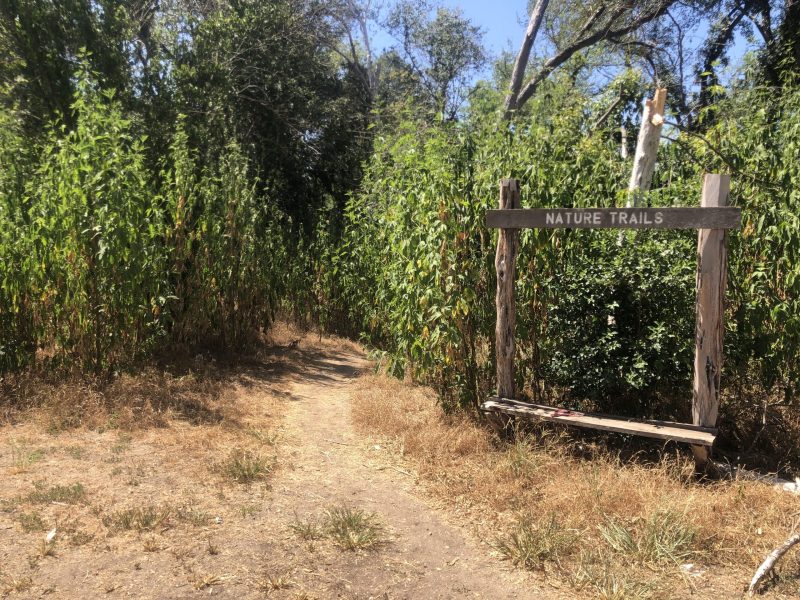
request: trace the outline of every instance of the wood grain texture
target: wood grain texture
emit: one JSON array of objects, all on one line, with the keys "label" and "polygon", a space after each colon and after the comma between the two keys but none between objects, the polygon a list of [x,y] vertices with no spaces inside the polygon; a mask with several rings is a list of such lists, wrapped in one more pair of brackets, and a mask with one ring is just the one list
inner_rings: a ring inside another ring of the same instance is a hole
[{"label": "wood grain texture", "polygon": [[[497,393],[502,396],[513,398],[515,394],[514,373],[515,341],[514,336],[516,318],[515,295],[514,296],[516,259],[519,241],[519,232],[515,229],[501,229],[499,232],[495,263],[497,281],[496,296],[496,359]],[[518,179],[503,179],[500,184],[500,199],[499,204],[501,209],[517,209],[520,205],[520,189]]]},{"label": "wood grain texture", "polygon": [[702,447],[709,447],[713,445],[717,433],[716,429],[670,422],[617,417],[595,413],[582,412],[526,403],[501,397],[491,397],[480,406],[483,411],[512,415],[532,419],[544,420],[586,428],[609,431],[646,437],[683,442]]},{"label": "wood grain texture", "polygon": [[736,207],[669,207],[665,208],[596,208],[574,209],[515,209],[488,210],[486,214],[486,225],[490,228],[560,228],[663,229],[730,229],[739,228],[741,223],[741,209]]},{"label": "wood grain texture", "polygon": [[[723,355],[724,301],[727,278],[727,245],[726,232],[721,229],[701,229],[698,233],[698,257],[696,281],[696,341],[693,388],[692,415],[694,424],[709,427],[716,426],[719,404],[719,394]],[[728,175],[706,174],[703,187],[701,207],[722,207],[726,206],[731,180]],[[710,455],[706,447],[693,447],[697,468],[703,471],[709,463]]]}]

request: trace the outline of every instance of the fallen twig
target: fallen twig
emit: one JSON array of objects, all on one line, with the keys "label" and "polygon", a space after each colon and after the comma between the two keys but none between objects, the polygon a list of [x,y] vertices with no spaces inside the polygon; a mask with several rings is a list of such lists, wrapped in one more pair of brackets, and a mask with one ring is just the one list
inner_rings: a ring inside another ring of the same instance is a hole
[{"label": "fallen twig", "polygon": [[325,438],[325,441],[335,444],[341,445],[344,446],[349,446],[350,444],[334,440],[329,438]]},{"label": "fallen twig", "polygon": [[783,544],[771,552],[757,570],[749,586],[748,593],[750,597],[754,596],[757,588],[762,579],[773,569],[777,561],[785,554],[796,544],[800,541],[800,533],[793,533]]},{"label": "fallen twig", "polygon": [[[390,465],[386,465],[386,466],[377,467],[373,467],[377,470],[381,471],[387,469],[391,469],[410,477],[415,477],[414,474],[399,468]],[[365,464],[364,466],[370,466]]]}]

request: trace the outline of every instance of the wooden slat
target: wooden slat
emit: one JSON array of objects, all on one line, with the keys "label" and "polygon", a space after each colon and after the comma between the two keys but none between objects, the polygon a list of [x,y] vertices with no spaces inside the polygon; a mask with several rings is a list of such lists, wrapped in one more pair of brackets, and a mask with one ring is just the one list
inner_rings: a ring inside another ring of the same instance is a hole
[{"label": "wooden slat", "polygon": [[582,229],[596,228],[607,229],[735,229],[741,226],[741,209],[737,207],[669,207],[667,208],[592,208],[570,209],[519,209],[489,210],[486,214],[486,227],[507,229],[520,228],[559,228]]},{"label": "wooden slat", "polygon": [[528,418],[541,419],[575,426],[674,441],[684,442],[700,446],[713,446],[717,429],[663,421],[645,420],[574,411],[546,406],[525,403],[505,398],[492,397],[482,404],[481,409],[487,412],[496,412]]}]

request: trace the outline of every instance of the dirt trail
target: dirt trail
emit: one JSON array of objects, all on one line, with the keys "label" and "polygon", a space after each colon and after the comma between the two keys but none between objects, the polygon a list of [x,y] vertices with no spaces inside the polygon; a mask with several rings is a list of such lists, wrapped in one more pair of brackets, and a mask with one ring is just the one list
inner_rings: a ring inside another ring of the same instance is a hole
[{"label": "dirt trail", "polygon": [[319,514],[332,505],[348,505],[376,513],[388,527],[390,542],[376,550],[363,553],[340,552],[325,565],[316,565],[303,587],[322,598],[348,597],[359,598],[490,598],[495,599],[543,597],[520,573],[507,570],[498,560],[489,557],[488,548],[468,539],[461,530],[447,523],[443,514],[428,505],[415,494],[413,477],[388,467],[370,452],[370,446],[354,432],[350,418],[350,394],[359,372],[370,367],[362,357],[348,352],[331,352],[320,357],[300,373],[290,389],[293,400],[285,421],[290,447],[290,466],[275,481],[275,506],[294,515]]},{"label": "dirt trail", "polygon": [[[561,597],[552,587],[537,590],[537,580],[492,556],[488,545],[473,541],[420,493],[413,475],[391,464],[391,455],[353,429],[350,416],[351,395],[359,385],[359,374],[371,367],[351,343],[306,337],[268,349],[260,359],[214,371],[209,384],[201,378],[187,388],[177,379],[170,380],[175,388],[166,393],[184,413],[163,426],[134,431],[83,429],[52,432],[35,419],[0,429],[0,598],[112,598],[127,599],[242,598],[388,600],[548,598]],[[323,518],[326,509],[343,506],[375,514],[385,527],[385,543],[371,550],[344,550],[328,539],[303,540],[292,527],[302,520]],[[277,469],[264,480],[242,485],[221,474],[218,466],[241,447],[276,461]],[[49,490],[65,491],[77,485],[78,498],[41,496]],[[51,527],[57,532],[52,549],[42,542]],[[197,396],[180,396],[194,389]]]}]

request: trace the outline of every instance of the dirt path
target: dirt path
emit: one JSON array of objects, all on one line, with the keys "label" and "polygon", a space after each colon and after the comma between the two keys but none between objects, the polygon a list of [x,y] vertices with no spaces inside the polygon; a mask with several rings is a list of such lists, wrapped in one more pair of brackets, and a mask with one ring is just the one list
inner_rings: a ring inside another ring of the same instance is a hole
[{"label": "dirt path", "polygon": [[[459,598],[561,598],[553,588],[536,589],[536,578],[514,570],[491,554],[489,546],[471,539],[420,493],[413,475],[391,464],[388,452],[354,431],[350,416],[351,393],[360,385],[359,374],[370,367],[354,345],[307,336],[278,344],[253,361],[210,368],[207,360],[166,378],[156,372],[121,383],[120,393],[168,403],[173,412],[161,425],[128,430],[105,427],[54,430],[47,413],[0,427],[0,597],[79,599],[91,598],[128,599],[248,598],[381,600]],[[346,507],[374,514],[383,526],[384,543],[370,549],[346,550],[328,538],[309,540],[295,530],[298,523],[323,519],[326,509]],[[267,476],[244,484],[231,476],[231,459],[245,451],[278,467]],[[43,542],[48,531],[56,533],[51,543]],[[131,403],[121,396],[121,407]]]},{"label": "dirt path", "polygon": [[338,556],[326,554],[327,564],[317,564],[312,554],[300,558],[312,566],[312,572],[301,576],[303,587],[321,598],[489,598],[496,599],[541,597],[541,593],[532,589],[519,573],[510,572],[489,556],[487,546],[477,546],[457,528],[447,524],[442,514],[430,507],[415,494],[413,477],[382,464],[379,458],[370,455],[370,447],[354,432],[350,419],[350,393],[359,371],[369,366],[362,358],[350,352],[322,356],[300,374],[291,389],[293,403],[284,423],[290,440],[290,469],[279,475],[275,482],[276,506],[285,514],[318,515],[331,506],[346,505],[376,513],[388,529],[390,542],[376,550],[363,553],[338,552]]}]

